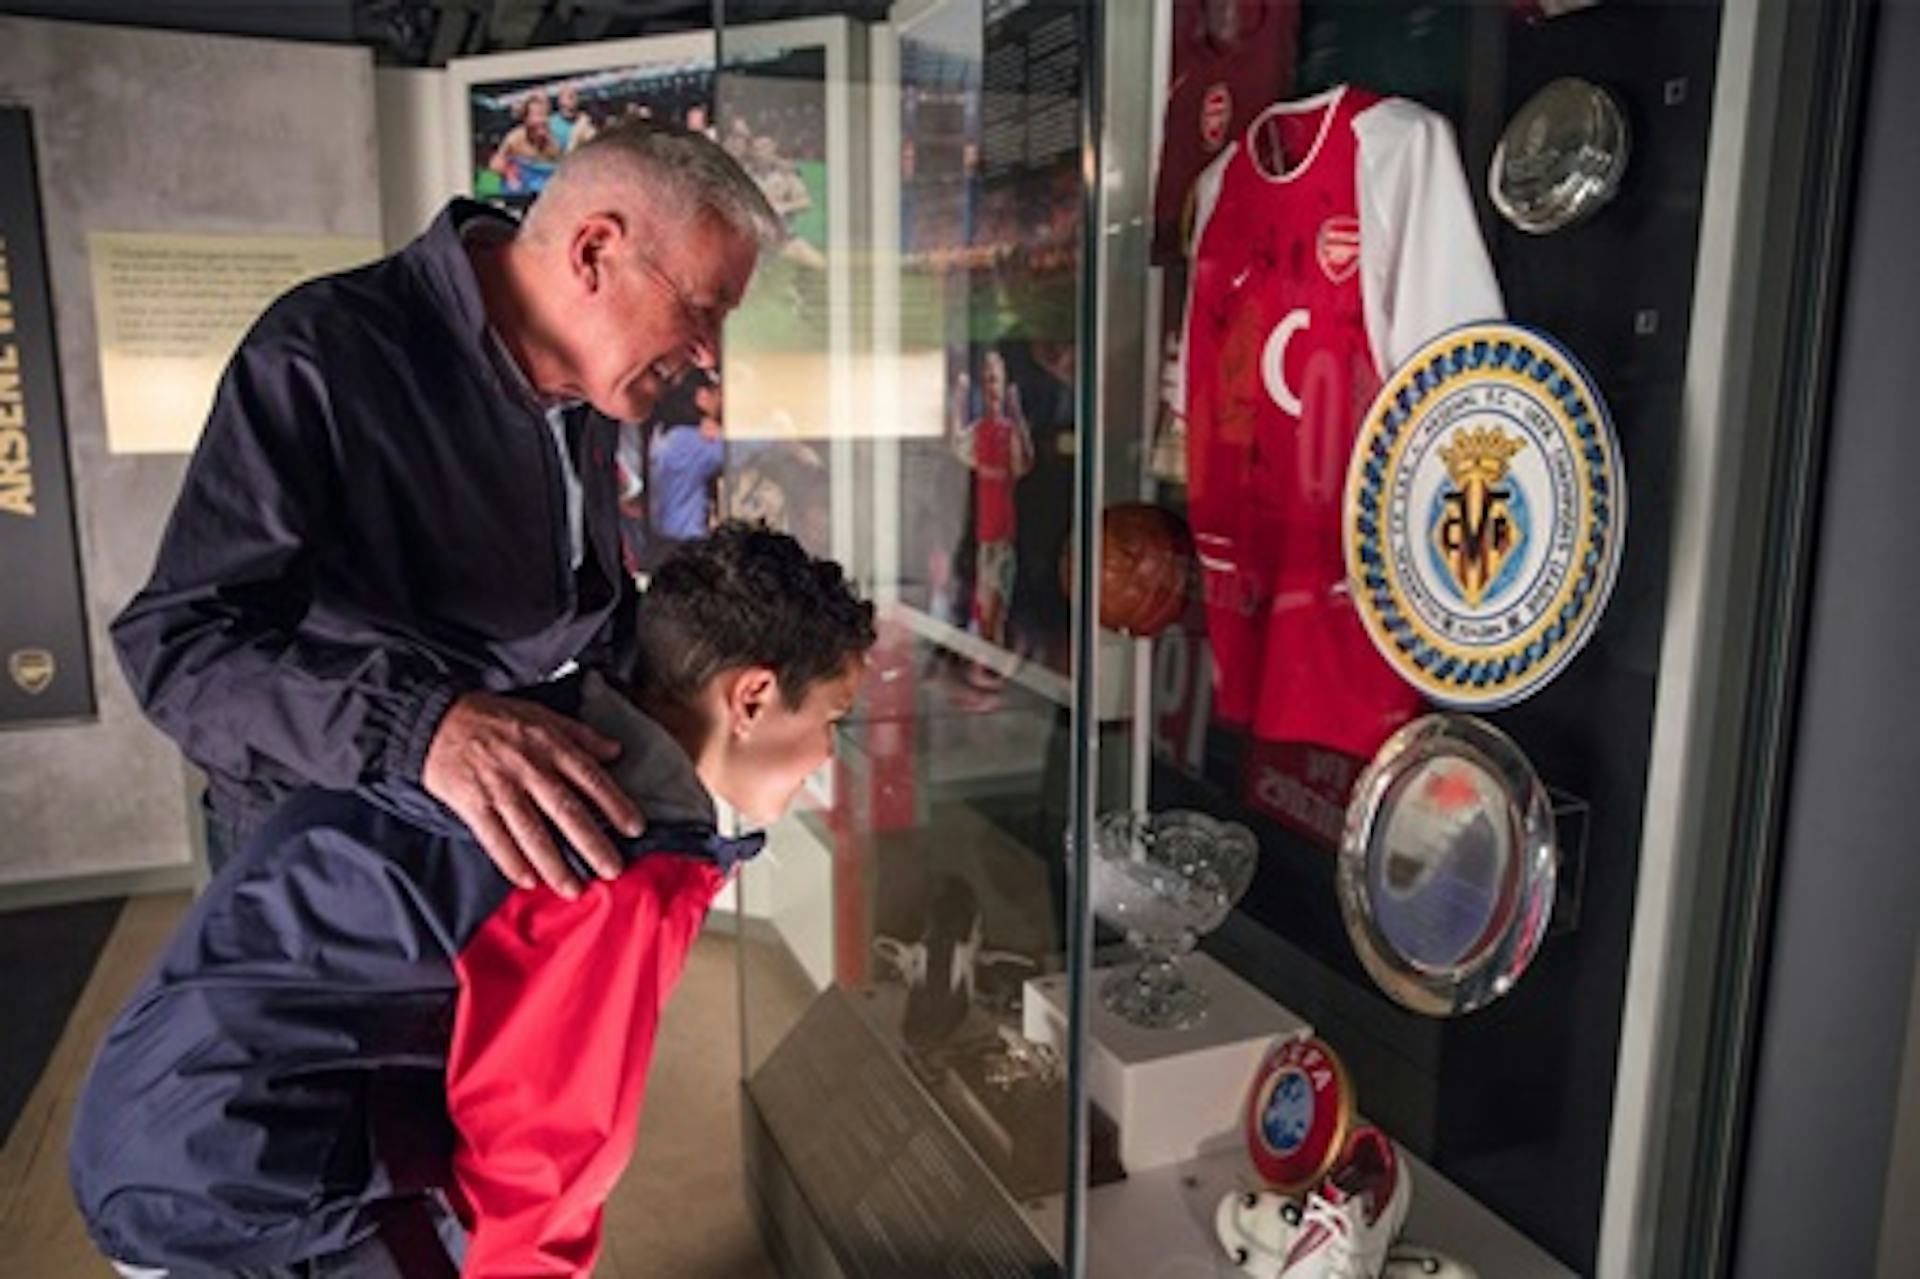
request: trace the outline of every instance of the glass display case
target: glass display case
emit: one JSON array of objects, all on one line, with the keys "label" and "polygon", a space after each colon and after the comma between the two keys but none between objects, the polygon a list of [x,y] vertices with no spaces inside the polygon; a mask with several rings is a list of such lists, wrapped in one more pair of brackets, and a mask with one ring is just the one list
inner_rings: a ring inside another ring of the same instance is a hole
[{"label": "glass display case", "polygon": [[1703,3],[1536,0],[1399,5],[1321,0],[901,0],[881,12],[748,25],[724,2],[711,129],[757,178],[786,227],[726,334],[722,514],[766,519],[842,560],[878,605],[882,638],[832,764],[738,882],[744,1134],[756,1208],[789,1275],[1636,1274],[1711,1232],[1685,1182],[1713,1149],[1714,994],[1729,977],[1720,886],[1740,860],[1733,769],[1765,655],[1731,640],[1765,574],[1766,472],[1793,432],[1751,372],[1781,379],[1792,336],[1753,319],[1805,259],[1790,216],[1762,225],[1749,200],[1794,172],[1769,104],[1791,41],[1780,21]]}]

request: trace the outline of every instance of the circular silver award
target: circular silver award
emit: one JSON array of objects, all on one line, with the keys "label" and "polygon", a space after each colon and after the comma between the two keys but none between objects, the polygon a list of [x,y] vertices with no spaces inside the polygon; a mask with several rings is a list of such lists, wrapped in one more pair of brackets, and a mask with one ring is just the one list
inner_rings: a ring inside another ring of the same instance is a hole
[{"label": "circular silver award", "polygon": [[1338,894],[1348,933],[1369,974],[1387,995],[1414,1011],[1436,1017],[1463,1014],[1505,995],[1527,968],[1546,929],[1553,899],[1558,857],[1550,801],[1527,759],[1509,738],[1480,719],[1454,714],[1432,714],[1410,723],[1387,740],[1358,781],[1348,811],[1338,870]]},{"label": "circular silver award", "polygon": [[1615,195],[1627,167],[1630,146],[1627,120],[1617,101],[1603,87],[1572,77],[1553,80],[1527,101],[1508,124],[1494,152],[1489,175],[1489,191],[1493,204],[1512,225],[1530,234],[1545,234],[1568,227],[1592,215]]}]

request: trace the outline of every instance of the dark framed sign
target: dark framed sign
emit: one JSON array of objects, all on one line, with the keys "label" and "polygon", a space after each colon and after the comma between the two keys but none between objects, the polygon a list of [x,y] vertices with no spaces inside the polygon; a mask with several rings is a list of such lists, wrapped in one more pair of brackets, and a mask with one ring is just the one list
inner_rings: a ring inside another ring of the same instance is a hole
[{"label": "dark framed sign", "polygon": [[93,717],[95,709],[56,350],[29,111],[0,106],[0,728]]}]

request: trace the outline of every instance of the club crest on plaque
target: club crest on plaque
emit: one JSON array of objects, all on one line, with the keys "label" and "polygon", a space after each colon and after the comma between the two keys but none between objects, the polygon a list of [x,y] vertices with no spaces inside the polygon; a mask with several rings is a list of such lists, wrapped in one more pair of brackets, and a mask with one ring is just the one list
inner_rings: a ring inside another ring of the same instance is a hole
[{"label": "club crest on plaque", "polygon": [[1388,379],[1366,415],[1349,465],[1343,533],[1349,585],[1368,634],[1391,667],[1429,699],[1444,706],[1472,709],[1506,706],[1527,697],[1553,678],[1591,638],[1618,572],[1627,511],[1624,470],[1609,414],[1595,384],[1572,356],[1543,334],[1508,323],[1481,323],[1457,329],[1431,341]]},{"label": "club crest on plaque", "polygon": [[1451,589],[1454,597],[1469,607],[1478,607],[1494,585],[1505,581],[1504,571],[1519,563],[1518,555],[1525,547],[1530,520],[1524,495],[1510,479],[1509,468],[1513,455],[1526,447],[1523,438],[1492,428],[1459,431],[1439,452],[1451,483],[1436,492],[1438,508],[1430,514],[1431,540],[1440,560],[1435,578]]}]

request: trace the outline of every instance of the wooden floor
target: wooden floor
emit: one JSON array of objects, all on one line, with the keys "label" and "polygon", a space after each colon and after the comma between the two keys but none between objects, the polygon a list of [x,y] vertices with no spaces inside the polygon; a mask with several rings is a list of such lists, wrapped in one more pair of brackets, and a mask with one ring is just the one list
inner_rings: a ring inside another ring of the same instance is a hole
[{"label": "wooden floor", "polygon": [[[633,1165],[608,1203],[603,1258],[595,1274],[612,1279],[774,1279],[746,1206],[741,1169],[737,1081],[740,1059],[735,944],[730,937],[708,935],[694,947],[686,976],[665,1017]],[[88,1242],[68,1194],[65,1144],[76,1096],[98,1039],[186,908],[188,897],[177,894],[131,900],[43,1075],[0,1155],[0,1275],[8,1279],[63,1279],[112,1275]],[[3,980],[31,980],[31,974],[6,974]]]}]

